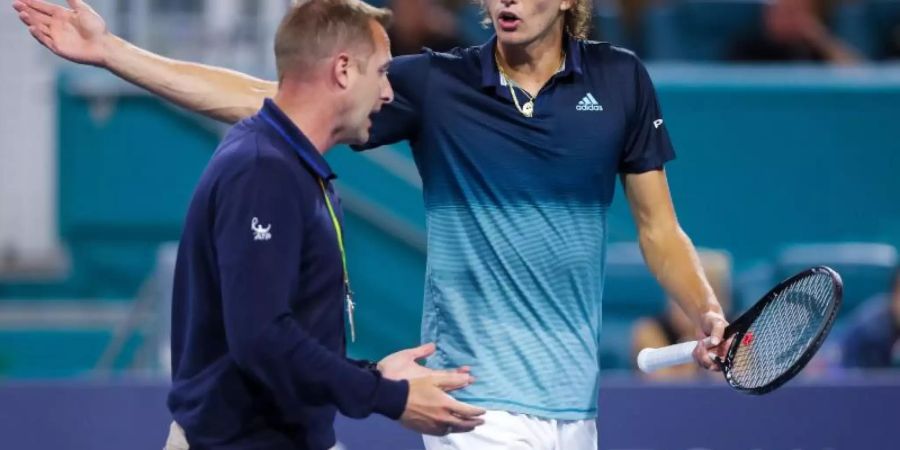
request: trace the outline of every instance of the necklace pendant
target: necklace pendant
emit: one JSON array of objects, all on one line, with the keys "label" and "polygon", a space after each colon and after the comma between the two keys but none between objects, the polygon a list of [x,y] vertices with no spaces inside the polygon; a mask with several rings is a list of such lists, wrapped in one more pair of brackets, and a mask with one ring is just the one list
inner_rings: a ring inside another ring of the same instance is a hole
[{"label": "necklace pendant", "polygon": [[527,101],[523,106],[521,111],[524,116],[529,118],[533,116],[534,109],[534,105],[533,101]]}]

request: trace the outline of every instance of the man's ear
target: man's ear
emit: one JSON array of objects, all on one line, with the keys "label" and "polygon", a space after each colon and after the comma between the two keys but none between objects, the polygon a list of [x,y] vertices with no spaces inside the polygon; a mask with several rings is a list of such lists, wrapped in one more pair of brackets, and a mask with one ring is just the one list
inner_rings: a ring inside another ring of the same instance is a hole
[{"label": "man's ear", "polygon": [[332,75],[337,85],[344,89],[349,88],[351,73],[351,67],[352,63],[349,55],[345,53],[339,53],[334,59],[332,71],[333,71]]}]

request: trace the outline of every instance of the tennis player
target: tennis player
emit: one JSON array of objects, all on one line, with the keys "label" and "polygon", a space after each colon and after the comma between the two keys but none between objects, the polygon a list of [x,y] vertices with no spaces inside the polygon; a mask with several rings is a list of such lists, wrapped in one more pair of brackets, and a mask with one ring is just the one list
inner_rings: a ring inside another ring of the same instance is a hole
[{"label": "tennis player", "polygon": [[[361,150],[408,139],[422,180],[427,214],[428,252],[422,339],[437,342],[439,349],[427,362],[434,370],[469,365],[480,382],[453,393],[457,399],[488,409],[484,425],[471,432],[424,439],[428,449],[596,449],[597,441],[598,357],[607,227],[606,215],[620,176],[637,225],[640,245],[650,270],[691,319],[701,340],[694,353],[697,364],[716,371],[709,353],[719,351],[726,320],[699,264],[694,246],[677,222],[663,166],[675,156],[649,75],[635,54],[611,45],[584,40],[591,15],[591,0],[483,0],[486,14],[497,35],[484,45],[441,53],[430,52],[394,59],[389,74],[396,100],[374,115],[372,134]],[[80,1],[70,0],[73,10],[51,7],[40,0],[18,0],[15,6],[34,37],[60,56],[78,62],[100,66],[175,103],[229,123],[253,114],[276,87],[272,83],[223,69],[167,59],[137,48],[108,33],[101,18]]]}]

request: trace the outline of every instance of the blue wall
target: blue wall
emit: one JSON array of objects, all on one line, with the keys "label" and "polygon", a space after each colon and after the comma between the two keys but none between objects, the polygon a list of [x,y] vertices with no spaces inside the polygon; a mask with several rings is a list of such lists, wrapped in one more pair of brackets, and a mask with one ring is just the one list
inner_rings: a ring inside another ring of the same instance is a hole
[{"label": "blue wall", "polygon": [[[900,435],[896,405],[900,404],[900,378],[862,379],[848,377],[809,383],[795,382],[769,395],[757,397],[736,393],[719,381],[713,384],[647,385],[638,382],[606,380],[600,394],[598,424],[600,449],[684,450],[693,449],[726,450],[884,450],[900,448]],[[123,381],[119,382],[36,383],[0,385],[0,434],[3,438],[3,448],[22,450],[66,449],[70,450],[159,449],[164,443],[170,417],[165,408],[166,385],[162,383]],[[378,415],[362,421],[340,418],[336,426],[338,437],[347,450],[418,450],[423,447],[417,435]]]},{"label": "blue wall", "polygon": [[716,70],[686,69],[654,72],[660,80],[660,99],[679,157],[669,168],[672,190],[682,224],[699,245],[731,250],[739,266],[769,256],[786,243],[855,240],[900,242],[900,177],[895,176],[900,164],[900,130],[895,119],[900,100],[900,72],[893,70],[826,71],[805,69],[777,70],[744,67]]}]

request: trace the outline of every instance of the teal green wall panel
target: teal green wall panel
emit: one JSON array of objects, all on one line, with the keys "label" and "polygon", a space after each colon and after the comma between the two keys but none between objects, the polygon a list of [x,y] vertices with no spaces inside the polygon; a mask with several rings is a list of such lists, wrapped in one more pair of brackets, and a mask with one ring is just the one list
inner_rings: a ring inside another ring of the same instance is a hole
[{"label": "teal green wall panel", "polygon": [[[900,178],[895,175],[900,163],[900,127],[894,123],[900,96],[900,68],[861,69],[856,71],[815,71],[808,69],[684,68],[650,67],[678,157],[667,169],[680,221],[697,245],[731,250],[738,270],[772,257],[781,247],[794,242],[884,241],[900,245]],[[62,279],[45,282],[11,280],[0,283],[0,299],[81,298],[132,299],[153,268],[158,244],[179,239],[182,221],[196,181],[217,144],[223,129],[134,91],[100,94],[77,90],[78,80],[67,75],[59,80],[59,232],[71,258],[71,271]],[[403,144],[363,156],[341,146],[327,156],[339,176],[339,189],[345,193],[345,204],[363,205],[362,211],[346,207],[349,263],[358,302],[359,340],[349,348],[354,356],[373,358],[418,343],[425,261],[421,246],[425,228],[423,204],[408,146]],[[0,371],[26,375],[30,365],[36,374],[76,373],[94,362],[104,337],[89,331],[84,336],[0,337]],[[620,184],[609,219],[611,241],[633,240],[636,232]],[[84,349],[68,352],[59,359],[60,367],[40,362],[44,356],[19,355],[32,345],[45,350],[53,339]],[[387,224],[371,220],[370,211],[388,212]],[[604,350],[605,362],[622,361],[621,354]],[[625,330],[628,324],[616,322],[608,329]]]}]

